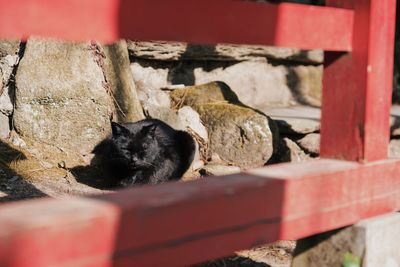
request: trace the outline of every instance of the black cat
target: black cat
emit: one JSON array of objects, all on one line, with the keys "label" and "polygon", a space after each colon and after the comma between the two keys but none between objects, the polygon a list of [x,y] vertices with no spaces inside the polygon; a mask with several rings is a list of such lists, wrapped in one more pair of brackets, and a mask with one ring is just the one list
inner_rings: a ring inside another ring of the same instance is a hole
[{"label": "black cat", "polygon": [[190,166],[193,160],[195,152],[195,143],[192,137],[186,132],[175,130],[165,123],[156,119],[147,119],[132,123],[119,124],[112,121],[112,136],[98,145],[94,150],[96,157],[100,158],[101,163],[112,176],[115,184],[126,186],[137,184],[155,184],[180,179]]}]

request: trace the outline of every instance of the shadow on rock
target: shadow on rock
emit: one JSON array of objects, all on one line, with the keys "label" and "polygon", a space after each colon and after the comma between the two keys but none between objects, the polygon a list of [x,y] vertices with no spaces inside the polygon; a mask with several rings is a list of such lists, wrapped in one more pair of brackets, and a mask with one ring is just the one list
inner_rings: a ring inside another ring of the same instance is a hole
[{"label": "shadow on rock", "polygon": [[[219,54],[217,50],[215,45],[209,45],[187,44],[185,52],[181,56],[181,60],[173,65],[169,68],[168,77],[168,81],[172,84],[183,84],[187,86],[194,85],[196,84],[195,69],[199,68],[203,69],[208,72],[218,68],[225,68],[235,64],[236,63],[235,59],[225,56]],[[199,61],[196,55],[208,55],[209,58],[218,57],[220,61],[212,60],[203,60]]]},{"label": "shadow on rock", "polygon": [[91,161],[89,165],[85,166],[78,166],[68,169],[75,177],[78,182],[95,188],[102,189],[117,188],[117,180],[116,175],[118,175],[117,170],[111,171],[105,167],[104,163],[104,158],[108,154],[97,152],[102,150],[100,149],[107,145],[110,139],[105,139],[97,145],[93,151],[94,156]]}]

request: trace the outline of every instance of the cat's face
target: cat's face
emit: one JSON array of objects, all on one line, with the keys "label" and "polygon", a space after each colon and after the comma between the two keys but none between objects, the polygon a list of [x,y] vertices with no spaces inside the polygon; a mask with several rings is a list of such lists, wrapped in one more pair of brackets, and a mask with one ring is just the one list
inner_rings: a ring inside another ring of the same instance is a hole
[{"label": "cat's face", "polygon": [[159,146],[155,137],[156,125],[145,126],[141,129],[134,133],[120,124],[112,122],[112,138],[117,149],[116,154],[119,160],[123,161],[131,170],[148,169],[152,169],[154,166],[156,157],[160,152]]}]

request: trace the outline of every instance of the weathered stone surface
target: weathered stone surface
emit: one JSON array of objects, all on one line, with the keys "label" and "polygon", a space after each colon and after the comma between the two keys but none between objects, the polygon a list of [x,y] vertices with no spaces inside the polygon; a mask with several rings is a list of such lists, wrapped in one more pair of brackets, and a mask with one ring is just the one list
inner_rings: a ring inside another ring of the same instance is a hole
[{"label": "weathered stone surface", "polygon": [[211,103],[227,102],[232,103],[240,104],[239,98],[229,87],[226,83],[218,81],[214,81],[209,83],[193,86],[188,86],[183,88],[182,90],[180,89],[173,90],[170,94],[171,99],[173,108],[179,108],[185,105],[191,106],[196,105],[201,105]]},{"label": "weathered stone surface", "polygon": [[178,115],[176,111],[170,109],[170,108],[151,106],[149,106],[147,110],[146,110],[149,117],[161,120],[168,124],[169,125],[173,128],[177,130],[185,130],[186,126]]},{"label": "weathered stone surface", "polygon": [[2,113],[0,113],[0,139],[3,139],[8,137],[10,133],[9,122],[9,117],[6,115]]},{"label": "weathered stone surface", "polygon": [[128,48],[131,56],[140,58],[162,60],[170,61],[175,60],[220,61],[242,61],[263,58],[267,58],[283,60],[291,60],[310,63],[323,63],[323,52],[319,50],[304,51],[292,48],[281,48],[265,46],[247,45],[231,45],[227,44],[207,45],[198,45],[173,42],[146,42],[130,41],[128,44]]},{"label": "weathered stone surface", "polygon": [[160,89],[169,86],[168,79],[168,69],[164,69],[162,68],[158,69],[150,67],[145,67],[135,62],[131,64],[132,75],[136,87],[139,100],[141,105],[147,116],[161,120],[167,123],[172,127],[176,129],[184,129],[184,125],[179,118],[175,110],[171,110],[171,101],[168,92]]},{"label": "weathered stone surface", "polygon": [[320,151],[320,134],[318,133],[310,133],[305,136],[297,141],[297,142],[301,148],[305,150],[307,152],[315,155],[319,155]]},{"label": "weathered stone surface", "polygon": [[286,137],[280,141],[276,154],[275,154],[272,162],[270,163],[292,162],[302,162],[310,159],[310,158],[295,142],[290,139]]},{"label": "weathered stone surface", "polygon": [[273,135],[277,135],[277,132],[272,132],[269,125],[271,123],[268,117],[251,109],[228,103],[213,103],[196,106],[193,106],[198,112],[208,131],[210,143],[210,150],[214,153],[218,154],[223,161],[242,167],[251,167],[262,166],[269,160],[272,155],[274,146]]},{"label": "weathered stone surface", "polygon": [[139,100],[142,107],[147,115],[153,118],[163,119],[163,118],[171,116],[175,118],[174,114],[171,115],[170,106],[171,106],[170,101],[169,94],[165,91],[160,90],[160,88],[164,88],[171,84],[168,83],[168,69],[158,69],[150,67],[144,67],[137,63],[131,63],[131,69]]},{"label": "weathered stone surface", "polygon": [[309,66],[299,65],[301,66],[288,67],[288,73],[287,77],[288,81],[288,85],[291,89],[294,97],[297,103],[306,105],[321,106],[322,88],[322,82],[323,66]]},{"label": "weathered stone surface", "polygon": [[10,134],[10,140],[13,145],[13,146],[17,147],[24,148],[27,146],[26,142],[17,134],[13,131]]},{"label": "weathered stone surface", "polygon": [[343,266],[345,253],[351,253],[353,257],[359,259],[360,264],[353,266],[368,267],[382,266],[389,267],[396,267],[400,266],[400,257],[398,245],[398,241],[400,238],[400,213],[389,214],[361,221],[353,226],[332,233],[319,235],[298,241],[297,246],[292,264],[292,267],[300,267]]},{"label": "weathered stone surface", "polygon": [[287,83],[289,72],[284,66],[274,66],[270,64],[265,60],[259,61],[247,61],[241,62],[225,67],[218,67],[211,70],[204,68],[198,68],[194,69],[194,75],[196,84],[202,84],[217,80],[225,82],[238,96],[243,103],[254,108],[260,109],[266,106],[286,106],[296,103],[291,90]]},{"label": "weathered stone surface", "polygon": [[393,104],[391,108],[390,126],[391,128],[391,136],[396,138],[400,136],[400,105],[396,104]]},{"label": "weathered stone surface", "polygon": [[52,145],[77,151],[84,154],[90,152],[95,145],[110,133],[110,125],[109,121],[112,105],[110,98],[105,89],[105,80],[102,69],[98,63],[98,56],[89,43],[77,44],[69,44],[56,41],[47,41],[36,39],[30,39],[27,43],[25,53],[19,65],[16,77],[16,105],[14,113],[14,124],[18,133],[25,137]]},{"label": "weathered stone surface", "polygon": [[398,124],[395,125],[395,126],[391,128],[391,136],[396,138],[399,137],[400,137],[400,128]]},{"label": "weathered stone surface", "polygon": [[8,86],[3,89],[3,93],[0,96],[0,113],[9,116],[12,114],[13,110],[13,104],[11,98],[11,90]]},{"label": "weathered stone surface", "polygon": [[[10,43],[0,41],[0,138],[5,138],[9,136],[10,132],[9,122],[9,118],[13,112],[14,107],[13,103],[12,98],[13,93],[10,87],[12,74],[16,65],[18,64],[19,58],[17,55],[13,54],[12,44]],[[17,53],[18,50],[14,52]],[[18,47],[19,49],[19,42]]]},{"label": "weathered stone surface", "polygon": [[357,223],[356,227],[361,228],[365,234],[366,243],[365,244],[365,254],[363,260],[363,267],[385,266],[386,267],[400,267],[400,257],[398,243],[400,239],[400,213],[392,213],[362,221]]},{"label": "weathered stone surface", "polygon": [[389,149],[388,153],[390,158],[400,158],[400,139],[393,139],[391,140],[390,141],[389,146],[388,150]]},{"label": "weathered stone surface", "polygon": [[242,172],[241,171],[241,169],[239,167],[235,166],[231,166],[212,164],[206,164],[200,171],[201,174],[208,176],[219,176],[233,174]]},{"label": "weathered stone surface", "polygon": [[115,100],[118,104],[116,108],[117,118],[119,122],[134,122],[145,118],[143,112],[142,108],[137,95],[136,88],[132,75],[126,41],[122,40],[118,42],[110,45],[105,45],[101,48],[104,52],[104,74],[108,85],[114,96]]},{"label": "weathered stone surface", "polygon": [[294,107],[280,108],[276,108],[267,107],[260,110],[275,120],[279,128],[279,131],[283,134],[306,134],[320,131],[320,109],[306,106],[292,106]]},{"label": "weathered stone surface", "polygon": [[[200,118],[200,116],[194,109],[189,106],[185,106],[181,108],[180,108],[177,113],[180,119],[185,126],[186,127],[188,127],[193,131],[201,138],[206,142],[208,142],[208,135],[207,131]],[[181,129],[184,130],[186,129]]]},{"label": "weathered stone surface", "polygon": [[21,42],[18,40],[0,40],[0,57],[4,57],[8,55],[16,55],[19,51]]},{"label": "weathered stone surface", "polygon": [[[18,64],[19,58],[17,55],[7,55],[5,56],[0,58],[0,95],[1,95],[6,91],[8,90],[9,82],[11,78],[15,66]],[[0,110],[4,107],[0,106]]]},{"label": "weathered stone surface", "polygon": [[146,111],[146,106],[153,105],[161,99],[166,98],[165,93],[159,88],[166,88],[172,85],[183,84],[187,86],[194,85],[198,85],[215,81],[221,81],[226,83],[238,96],[243,103],[254,108],[261,109],[270,106],[286,106],[305,102],[315,105],[319,105],[318,92],[322,77],[318,78],[319,68],[314,66],[306,66],[292,67],[281,65],[274,65],[270,64],[264,59],[256,61],[230,62],[195,62],[191,61],[165,62],[135,59],[131,67],[141,103]]},{"label": "weathered stone surface", "polygon": [[201,120],[200,116],[195,110],[188,106],[184,106],[184,107],[178,110],[178,116],[180,120],[184,126],[184,130],[188,132],[196,142],[196,150],[193,162],[192,161],[191,168],[193,170],[198,170],[203,167],[205,163],[209,161],[211,157],[211,152],[209,146],[209,142],[208,133],[206,128]]}]

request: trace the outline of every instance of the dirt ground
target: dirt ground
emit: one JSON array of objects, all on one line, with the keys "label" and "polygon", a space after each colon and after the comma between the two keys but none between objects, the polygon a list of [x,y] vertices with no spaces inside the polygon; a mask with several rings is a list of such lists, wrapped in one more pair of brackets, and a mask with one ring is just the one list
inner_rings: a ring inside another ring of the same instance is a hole
[{"label": "dirt ground", "polygon": [[248,250],[237,252],[232,256],[216,260],[201,264],[195,267],[264,267],[289,267],[291,263],[292,257],[292,252],[294,251],[296,243],[295,241],[279,241],[273,244],[262,246]]},{"label": "dirt ground", "polygon": [[89,186],[84,183],[78,182],[77,178],[72,172],[68,170],[65,163],[66,159],[69,163],[74,165],[85,164],[85,159],[78,155],[68,155],[68,153],[42,145],[42,147],[35,145],[35,148],[31,148],[16,135],[7,140],[0,141],[0,202],[5,202],[31,198],[48,196],[58,198],[62,198],[68,196],[84,196],[94,194],[102,194],[110,191],[104,190]]},{"label": "dirt ground", "polygon": [[[60,149],[48,146],[44,144],[35,144],[34,148],[14,134],[9,139],[0,141],[0,205],[6,202],[42,197],[46,197],[63,198],[73,196],[87,196],[95,194],[105,194],[116,190],[105,189],[107,183],[102,180],[101,174],[98,170],[87,167],[91,160],[90,156],[85,157]],[[238,252],[232,256],[204,263],[196,266],[205,266],[218,267],[222,266],[233,267],[237,266],[276,267],[289,267],[291,260],[291,254],[295,246],[295,241],[281,241],[271,245],[259,247],[249,250]],[[95,179],[92,177],[99,177]]]}]

